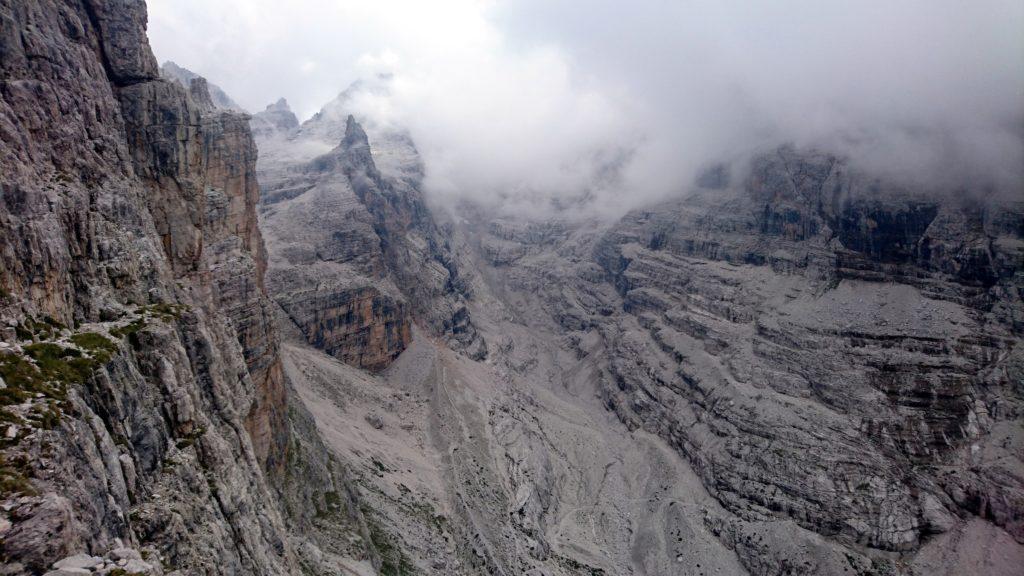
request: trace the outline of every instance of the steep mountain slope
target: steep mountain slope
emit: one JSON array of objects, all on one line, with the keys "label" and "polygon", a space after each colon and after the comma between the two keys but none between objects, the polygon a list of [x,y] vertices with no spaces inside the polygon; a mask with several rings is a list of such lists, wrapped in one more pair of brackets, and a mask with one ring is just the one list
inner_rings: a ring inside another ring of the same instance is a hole
[{"label": "steep mountain slope", "polygon": [[[0,2],[0,134],[0,313],[4,326],[0,348],[0,416],[4,432],[0,447],[0,574],[42,574],[58,560],[63,574],[117,569],[134,573],[292,574],[324,548],[379,563],[345,483],[299,406],[290,407],[272,311],[263,286],[266,258],[256,218],[255,148],[245,115],[215,109],[202,79],[193,79],[187,88],[161,79],[145,37],[146,7],[141,1],[18,1]],[[337,520],[326,532],[355,539],[336,546],[311,522],[324,509],[336,512]]]},{"label": "steep mountain slope", "polygon": [[603,401],[629,428],[657,434],[683,455],[725,511],[703,519],[752,574],[957,572],[970,563],[972,572],[1013,573],[1022,555],[1020,524],[1024,481],[1021,412],[1022,209],[1021,204],[944,199],[924,191],[901,190],[857,172],[835,157],[784,148],[759,158],[738,185],[699,190],[688,198],[630,214],[597,237],[581,237],[580,227],[563,222],[531,223],[496,220],[470,230],[507,304],[548,322],[577,356],[592,358]]},{"label": "steep mountain slope", "polygon": [[[364,503],[403,553],[401,561],[426,573],[639,574],[848,574],[956,573],[965,566],[1009,575],[1024,552],[1019,542],[1022,476],[1020,434],[1021,206],[989,201],[960,201],[879,181],[826,154],[783,148],[759,157],[735,184],[721,167],[687,198],[633,213],[617,222],[527,221],[466,209],[443,232],[445,253],[463,279],[456,297],[489,347],[485,362],[454,354],[434,338],[452,336],[446,329],[415,332],[426,321],[402,306],[417,275],[406,272],[429,253],[410,251],[405,261],[386,256],[393,231],[422,235],[413,219],[392,219],[386,182],[399,183],[416,163],[412,142],[387,135],[379,149],[354,119],[332,124],[353,96],[350,90],[302,127],[269,132],[260,171],[266,182],[262,211],[271,253],[271,292],[299,330],[287,367],[334,454],[355,471]],[[384,372],[375,378],[333,363],[308,343],[350,364]],[[404,158],[405,171],[377,169],[377,159]]]},{"label": "steep mountain slope", "polygon": [[[253,120],[266,128],[258,134],[262,153],[259,169],[263,188],[261,218],[267,233],[271,265],[269,276],[270,293],[314,345],[354,365],[374,370],[384,369],[409,343],[414,316],[428,331],[445,337],[453,346],[479,358],[486,354],[486,344],[476,334],[465,308],[467,293],[446,231],[436,222],[421,193],[422,168],[410,138],[385,130],[377,132],[384,144],[372,144],[362,127],[350,114],[339,120],[332,111],[341,105],[336,102],[295,130],[284,105],[273,105]],[[350,96],[348,91],[338,98],[341,103]]]}]

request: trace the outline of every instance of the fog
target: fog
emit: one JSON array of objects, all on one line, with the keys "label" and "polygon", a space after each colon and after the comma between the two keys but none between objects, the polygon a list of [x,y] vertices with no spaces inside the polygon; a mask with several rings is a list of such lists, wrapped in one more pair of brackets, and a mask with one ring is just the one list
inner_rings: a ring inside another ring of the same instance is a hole
[{"label": "fog", "polygon": [[1005,194],[1024,194],[1024,4],[1018,0],[984,1],[728,2],[572,0],[446,1],[211,0],[150,0],[150,37],[157,55],[203,74],[252,112],[284,95],[302,120],[354,81],[384,72],[394,75],[388,95],[359,100],[359,113],[409,129],[427,165],[427,193],[444,200],[469,199],[537,210],[586,198],[590,207],[609,213],[687,190],[699,170],[713,162],[736,159],[784,142],[836,151],[869,169],[940,189],[997,187]]}]

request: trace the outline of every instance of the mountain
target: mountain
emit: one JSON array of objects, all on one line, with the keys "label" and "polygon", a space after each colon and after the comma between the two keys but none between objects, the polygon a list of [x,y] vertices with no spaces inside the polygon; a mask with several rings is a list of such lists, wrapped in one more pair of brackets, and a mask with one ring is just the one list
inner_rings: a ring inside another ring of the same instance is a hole
[{"label": "mountain", "polygon": [[251,128],[254,136],[267,138],[278,135],[286,137],[292,134],[299,126],[298,120],[285,99],[281,98],[276,102],[269,105],[262,111],[253,115],[250,122]]},{"label": "mountain", "polygon": [[29,0],[0,6],[6,32],[0,35],[0,491],[0,574],[641,575],[1017,575],[1024,556],[1024,203],[971,189],[951,191],[893,181],[829,151],[783,146],[762,151],[743,163],[715,165],[676,198],[605,221],[561,215],[527,218],[468,204],[450,209],[431,205],[424,165],[408,130],[362,115],[361,100],[388,94],[387,76],[356,83],[301,125],[283,99],[251,117],[225,105],[202,77],[162,77],[146,40],[143,2]]},{"label": "mountain", "polygon": [[[187,89],[193,80],[202,78],[201,76],[185,68],[179,66],[172,61],[166,61],[160,68],[160,73],[161,77],[178,82]],[[220,87],[214,84],[208,84],[207,89],[213,106],[220,109],[231,110],[244,113],[244,109],[230,98]]]},{"label": "mountain", "polygon": [[367,132],[374,161],[382,172],[417,187],[421,186],[424,173],[423,163],[411,137],[404,127],[380,120],[372,115],[360,115],[356,110],[361,102],[388,98],[391,94],[391,84],[394,78],[386,73],[371,78],[357,81],[344,90],[333,100],[325,104],[315,115],[301,124],[298,138],[308,141],[335,143],[344,137],[347,130],[347,118],[354,114],[359,117],[360,124]]},{"label": "mountain", "polygon": [[265,291],[266,254],[257,220],[256,150],[246,115],[215,107],[204,80],[193,77],[188,86],[162,79],[145,37],[146,13],[143,2],[33,0],[2,5],[5,33],[0,36],[0,125],[0,315],[3,325],[0,355],[0,417],[4,431],[0,445],[0,574],[54,574],[299,574],[302,566],[323,558],[312,525],[331,527],[330,554],[344,551],[356,566],[383,565],[342,470],[325,451],[308,413],[289,400],[273,306]]},{"label": "mountain", "polygon": [[[833,574],[1012,573],[1024,555],[1020,519],[1024,506],[1020,378],[1024,205],[970,193],[946,194],[887,181],[827,152],[783,147],[757,155],[746,168],[715,165],[684,198],[634,211],[615,222],[516,218],[465,205],[454,217],[422,206],[408,212],[442,223],[425,235],[410,216],[389,219],[403,182],[421,203],[420,183],[402,170],[376,167],[396,141],[376,149],[372,133],[351,115],[338,122],[359,83],[288,136],[265,141],[271,153],[260,157],[261,222],[268,237],[270,293],[286,313],[286,371],[320,427],[329,451],[350,467],[366,508],[420,571],[449,574],[673,574],[682,566],[699,574]],[[409,246],[444,244],[439,262],[453,262],[461,285],[455,293],[435,290],[429,302],[458,302],[487,355],[437,343],[452,334],[408,305],[424,301],[408,291],[422,282],[409,266],[432,258],[404,247],[401,260],[384,255],[403,235]],[[433,521],[413,511],[432,510]]]},{"label": "mountain", "polygon": [[1019,366],[1024,204],[937,196],[930,190],[905,190],[851,168],[841,157],[784,147],[757,157],[735,187],[698,190],[686,199],[635,211],[596,236],[569,225],[501,222],[483,226],[484,254],[505,280],[502,289],[524,292],[518,315],[536,314],[591,374],[601,400],[629,429],[657,435],[685,459],[721,508],[702,512],[702,524],[733,550],[749,573],[773,573],[788,565],[791,573],[910,573],[1013,572],[1013,563],[1001,558],[1020,558],[1022,491]]},{"label": "mountain", "polygon": [[[377,146],[353,115],[341,116],[344,104],[362,85],[356,84],[296,129],[289,123],[278,129],[259,132],[259,175],[263,190],[259,217],[267,235],[271,266],[268,273],[269,292],[311,343],[344,360],[375,370],[383,369],[409,344],[413,319],[454,346],[478,358],[486,355],[486,343],[476,336],[466,310],[467,294],[451,244],[451,239],[427,206],[422,192],[422,165],[411,139],[403,132],[371,124],[383,145]],[[274,124],[271,115],[281,111],[274,105],[253,120]]]}]

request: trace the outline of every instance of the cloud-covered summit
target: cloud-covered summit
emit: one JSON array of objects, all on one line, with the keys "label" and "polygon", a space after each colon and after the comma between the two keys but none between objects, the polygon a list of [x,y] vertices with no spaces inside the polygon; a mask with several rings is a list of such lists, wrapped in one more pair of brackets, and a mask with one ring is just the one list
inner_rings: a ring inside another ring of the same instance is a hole
[{"label": "cloud-covered summit", "polygon": [[947,189],[997,187],[1019,193],[1024,167],[1024,5],[1013,0],[827,3],[796,0],[780,3],[643,1],[626,4],[604,0],[445,1],[425,3],[402,0],[372,2],[305,0],[283,4],[262,0],[151,0],[151,35],[157,53],[210,77],[251,111],[284,95],[304,119],[355,79],[392,74],[387,92],[366,91],[351,105],[378,121],[408,128],[427,164],[428,190],[436,198],[470,198],[538,209],[584,197],[611,213],[685,189],[703,167],[786,141],[846,153],[869,169]]}]

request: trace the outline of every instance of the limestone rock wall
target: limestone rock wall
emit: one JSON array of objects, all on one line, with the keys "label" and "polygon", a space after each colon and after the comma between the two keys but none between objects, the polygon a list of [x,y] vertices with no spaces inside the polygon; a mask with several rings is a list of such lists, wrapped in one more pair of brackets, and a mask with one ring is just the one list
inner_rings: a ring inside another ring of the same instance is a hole
[{"label": "limestone rock wall", "polygon": [[[601,223],[490,221],[466,232],[509,294],[529,294],[580,357],[596,358],[602,401],[627,427],[657,434],[684,456],[728,514],[706,516],[703,523],[733,549],[751,574],[803,573],[917,573],[916,557],[931,557],[938,542],[969,541],[978,530],[999,532],[1004,553],[1018,553],[1024,504],[1024,464],[1021,459],[1020,316],[1024,306],[1024,259],[1020,202],[902,187],[854,170],[841,157],[784,147],[755,158],[748,173],[722,178],[682,199],[635,211],[601,231]],[[543,322],[524,300],[521,315],[530,322]],[[786,533],[800,549],[762,537]],[[949,559],[972,554],[967,547],[946,550]]]},{"label": "limestone rock wall", "polygon": [[[745,188],[733,197],[719,191],[700,193],[691,200],[628,216],[598,247],[599,260],[613,276],[629,320],[603,330],[614,351],[606,387],[608,405],[629,422],[658,432],[688,456],[727,507],[743,518],[761,520],[782,515],[838,541],[891,550],[914,550],[931,534],[944,532],[959,518],[979,513],[1021,540],[1020,517],[1024,507],[1020,462],[1006,443],[1003,423],[1020,422],[1021,397],[1011,372],[1020,353],[1020,332],[1014,321],[1022,305],[1020,232],[985,223],[994,219],[1021,218],[1020,206],[931,197],[890,189],[869,193],[875,182],[852,172],[837,159],[782,150],[759,159]],[[983,463],[970,454],[1001,443],[1006,455]]]},{"label": "limestone rock wall", "polygon": [[297,131],[279,122],[283,109],[274,105],[259,115],[258,126],[272,127],[260,133],[262,197],[261,218],[268,235],[271,258],[269,287],[272,295],[310,343],[351,364],[373,370],[383,369],[409,344],[414,319],[458,348],[482,358],[487,348],[470,321],[466,301],[468,293],[448,237],[426,205],[419,188],[421,182],[407,171],[385,172],[378,167],[373,145],[362,126],[350,115],[343,120],[340,141],[328,144],[318,139],[327,130],[325,117],[314,117]]},{"label": "limestone rock wall", "polygon": [[0,446],[0,482],[5,505],[0,530],[4,573],[39,573],[64,556],[84,552],[101,556],[122,543],[141,549],[157,566],[211,574],[289,574],[295,565],[271,480],[280,475],[291,443],[278,345],[263,284],[266,259],[256,219],[255,150],[246,115],[211,110],[201,82],[189,89],[161,79],[145,38],[146,5],[136,0],[70,2],[20,1],[0,3],[0,244],[0,313],[4,320],[0,401],[6,436]]},{"label": "limestone rock wall", "polygon": [[285,307],[289,316],[301,330],[309,343],[329,354],[351,365],[375,371],[384,369],[405,349],[411,339],[410,315],[405,301],[389,297],[372,286],[365,286],[321,293],[292,293]]}]

